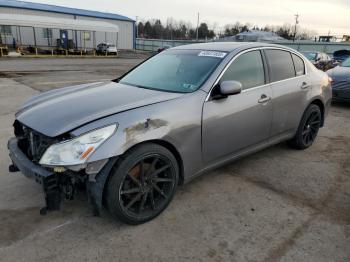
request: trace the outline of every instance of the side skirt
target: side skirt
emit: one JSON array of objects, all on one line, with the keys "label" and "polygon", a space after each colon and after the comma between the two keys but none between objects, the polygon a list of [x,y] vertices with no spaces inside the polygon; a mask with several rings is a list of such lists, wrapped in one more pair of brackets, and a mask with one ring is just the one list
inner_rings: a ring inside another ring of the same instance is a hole
[{"label": "side skirt", "polygon": [[205,173],[232,162],[239,159],[257,152],[274,145],[292,138],[295,135],[294,130],[293,132],[289,132],[279,136],[271,138],[269,140],[247,148],[243,150],[238,153],[232,154],[225,157],[212,164],[210,164],[191,176],[185,177],[184,183],[188,183],[189,182],[195,178]]}]

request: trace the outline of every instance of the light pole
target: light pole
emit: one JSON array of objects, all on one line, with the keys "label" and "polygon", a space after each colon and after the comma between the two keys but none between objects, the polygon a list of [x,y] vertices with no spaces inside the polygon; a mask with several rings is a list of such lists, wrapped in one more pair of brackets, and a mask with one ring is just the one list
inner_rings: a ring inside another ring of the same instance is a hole
[{"label": "light pole", "polygon": [[199,11],[198,13],[197,20],[197,24],[196,35],[196,39],[198,42],[198,37],[199,23]]},{"label": "light pole", "polygon": [[295,17],[295,25],[294,32],[293,43],[295,41],[297,30],[297,26],[299,22],[298,18],[299,20],[299,14],[296,14]]},{"label": "light pole", "polygon": [[138,16],[136,16],[136,38],[138,38]]}]

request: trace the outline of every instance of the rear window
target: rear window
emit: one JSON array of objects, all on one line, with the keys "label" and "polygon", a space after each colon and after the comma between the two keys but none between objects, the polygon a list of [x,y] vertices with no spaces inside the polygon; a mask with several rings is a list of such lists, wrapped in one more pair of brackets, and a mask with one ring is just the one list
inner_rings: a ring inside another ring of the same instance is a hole
[{"label": "rear window", "polygon": [[295,68],[296,76],[300,76],[305,74],[305,70],[304,61],[298,56],[294,54],[292,54],[292,58],[294,63]]},{"label": "rear window", "polygon": [[266,53],[271,72],[270,73],[271,82],[274,82],[284,80],[290,78],[295,77],[295,71],[293,61],[291,55],[288,51],[278,50],[265,50]]},{"label": "rear window", "polygon": [[333,56],[336,56],[334,57],[339,56],[350,56],[350,50],[337,50],[339,51],[335,51],[333,54]]}]

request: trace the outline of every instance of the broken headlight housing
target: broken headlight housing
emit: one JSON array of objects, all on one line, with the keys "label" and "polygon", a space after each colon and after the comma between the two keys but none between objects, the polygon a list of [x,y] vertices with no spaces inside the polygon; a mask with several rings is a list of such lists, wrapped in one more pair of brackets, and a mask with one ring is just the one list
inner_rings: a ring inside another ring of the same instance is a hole
[{"label": "broken headlight housing", "polygon": [[51,145],[45,152],[39,162],[41,165],[48,166],[68,166],[79,165],[85,163],[89,156],[105,141],[116,131],[118,125],[115,124],[91,131],[82,135],[66,141]]}]

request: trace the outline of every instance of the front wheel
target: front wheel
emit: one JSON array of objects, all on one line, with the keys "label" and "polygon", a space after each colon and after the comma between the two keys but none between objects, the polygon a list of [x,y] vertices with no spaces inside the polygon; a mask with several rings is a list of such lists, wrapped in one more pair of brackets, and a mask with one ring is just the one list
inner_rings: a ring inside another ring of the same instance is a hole
[{"label": "front wheel", "polygon": [[315,105],[316,104],[311,104],[305,111],[302,118],[300,123],[296,134],[294,138],[289,141],[289,145],[297,149],[305,149],[311,146],[315,140],[321,125],[322,115],[319,106]]},{"label": "front wheel", "polygon": [[127,152],[121,161],[112,169],[111,176],[107,185],[106,202],[109,210],[114,217],[128,224],[139,224],[144,223],[156,217],[168,206],[174,195],[177,187],[179,175],[179,170],[177,162],[172,153],[164,147],[154,144],[143,144]]}]

